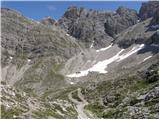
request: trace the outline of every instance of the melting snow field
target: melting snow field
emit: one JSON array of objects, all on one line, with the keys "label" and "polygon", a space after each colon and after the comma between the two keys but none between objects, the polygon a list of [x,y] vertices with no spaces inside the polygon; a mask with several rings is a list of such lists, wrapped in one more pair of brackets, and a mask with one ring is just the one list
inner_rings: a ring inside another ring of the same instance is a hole
[{"label": "melting snow field", "polygon": [[9,57],[12,61],[13,57],[12,56]]},{"label": "melting snow field", "polygon": [[108,47],[99,49],[100,50],[96,50],[96,52],[104,51],[112,47],[113,44],[109,45]]},{"label": "melting snow field", "polygon": [[119,59],[118,62],[125,59],[135,53],[142,49],[144,46],[144,44],[140,45],[138,45],[132,48],[132,50],[127,53],[120,56],[119,55]]},{"label": "melting snow field", "polygon": [[70,84],[74,84],[74,82],[70,82]]},{"label": "melting snow field", "polygon": [[26,60],[29,62],[31,62],[31,59]]},{"label": "melting snow field", "polygon": [[91,48],[93,48],[94,42],[95,41],[93,41],[90,47]]},{"label": "melting snow field", "polygon": [[[103,73],[107,73],[107,71],[105,70],[109,64],[110,64],[116,61],[118,62],[127,58],[133,54],[144,48],[145,45],[143,44],[139,45],[137,45],[134,47],[128,52],[121,55],[120,55],[124,50],[125,49],[120,50],[116,55],[110,58],[103,61],[101,61],[94,65],[90,68],[86,70],[81,71],[77,73],[78,72],[71,74],[67,75],[67,77],[78,77],[87,76],[89,72],[96,72]],[[111,47],[113,45],[109,45],[107,49]]]},{"label": "melting snow field", "polygon": [[143,62],[147,60],[153,56],[149,56],[147,57],[143,60]]},{"label": "melting snow field", "polygon": [[67,34],[65,35],[69,36],[71,35]]}]

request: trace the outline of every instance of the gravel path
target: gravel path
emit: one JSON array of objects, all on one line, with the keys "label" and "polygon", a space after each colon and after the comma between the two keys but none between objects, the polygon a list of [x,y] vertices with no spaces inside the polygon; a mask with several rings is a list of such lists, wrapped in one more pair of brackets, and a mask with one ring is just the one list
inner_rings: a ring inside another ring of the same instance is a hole
[{"label": "gravel path", "polygon": [[76,109],[78,113],[78,119],[89,119],[90,117],[86,115],[85,111],[84,113],[84,108],[88,103],[84,98],[81,92],[81,90],[79,87],[78,92],[78,97],[83,101],[81,102],[78,101],[72,97],[72,93],[76,91],[72,91],[71,94],[70,92],[68,96],[71,101],[76,104]]}]

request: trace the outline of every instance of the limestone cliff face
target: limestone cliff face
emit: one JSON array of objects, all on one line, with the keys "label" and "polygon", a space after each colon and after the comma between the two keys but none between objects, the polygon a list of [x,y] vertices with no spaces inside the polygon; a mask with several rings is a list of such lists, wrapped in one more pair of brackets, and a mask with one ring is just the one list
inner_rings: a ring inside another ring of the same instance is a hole
[{"label": "limestone cliff face", "polygon": [[76,38],[80,41],[81,41],[88,47],[93,43],[95,48],[102,47],[109,45],[115,36],[115,35],[119,33],[130,26],[135,25],[133,24],[137,23],[138,17],[136,11],[134,10],[129,9],[125,8],[122,7],[118,8],[116,12],[103,11],[89,10],[82,8],[78,8],[74,6],[70,6],[72,7],[69,7],[63,16],[58,22],[61,27],[65,29],[68,33]]},{"label": "limestone cliff face", "polygon": [[158,17],[159,6],[159,2],[157,1],[148,1],[150,2],[146,2],[142,3],[142,5],[139,12],[139,17],[140,15],[141,20],[144,20],[151,17],[155,16],[156,13]]},{"label": "limestone cliff face", "polygon": [[49,16],[50,17],[47,17],[43,18],[40,22],[45,25],[52,25],[50,26],[55,25],[56,25],[56,20],[55,20]]},{"label": "limestone cliff face", "polygon": [[133,26],[128,28],[118,35],[117,36],[114,42],[120,46],[120,47],[125,48],[126,48],[134,44],[144,44],[142,43],[149,44],[159,44],[158,39],[159,35],[158,32],[158,28],[153,28],[155,27],[149,24],[151,23],[153,19],[151,18],[148,19],[143,21]]},{"label": "limestone cliff face", "polygon": [[107,33],[111,36],[113,37],[117,35],[117,34],[121,32],[130,26],[131,26],[137,23],[138,19],[138,17],[136,11],[134,10],[122,7],[120,7],[116,10],[116,14],[114,14],[106,18],[105,27],[106,34]]},{"label": "limestone cliff face", "polygon": [[29,19],[25,17],[16,11],[9,9],[2,8],[1,10],[2,16],[1,14],[2,20],[1,18],[2,26],[2,39],[1,43],[3,48],[13,56],[20,55],[33,58],[33,57],[42,56],[46,56],[50,55],[57,56],[61,56],[67,58],[68,58],[74,55],[75,53],[80,51],[80,47],[79,46],[74,39],[66,35],[66,32],[58,27],[54,25],[52,27],[47,25],[41,24],[40,22]]}]

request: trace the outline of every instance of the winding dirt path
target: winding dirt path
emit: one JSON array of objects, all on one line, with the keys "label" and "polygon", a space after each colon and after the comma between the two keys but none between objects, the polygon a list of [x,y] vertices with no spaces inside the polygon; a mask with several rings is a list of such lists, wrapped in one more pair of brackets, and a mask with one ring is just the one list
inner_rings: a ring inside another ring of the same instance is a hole
[{"label": "winding dirt path", "polygon": [[86,115],[85,111],[84,113],[84,108],[88,103],[84,98],[81,92],[81,89],[79,88],[77,89],[78,93],[78,97],[83,101],[81,102],[78,101],[72,97],[72,93],[76,91],[74,91],[70,92],[68,96],[68,97],[72,102],[76,104],[76,109],[78,113],[78,119],[89,119],[90,117]]}]

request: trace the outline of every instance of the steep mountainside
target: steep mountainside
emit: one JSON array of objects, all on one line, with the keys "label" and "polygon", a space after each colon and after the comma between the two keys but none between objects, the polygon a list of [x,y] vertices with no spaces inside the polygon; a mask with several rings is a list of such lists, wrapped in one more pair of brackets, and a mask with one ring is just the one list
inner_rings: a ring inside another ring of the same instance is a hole
[{"label": "steep mountainside", "polygon": [[140,9],[139,15],[142,20],[144,20],[148,18],[153,17],[156,13],[157,15],[156,11],[157,12],[159,8],[159,2],[157,1],[148,1],[150,2],[146,2],[142,3],[142,5]]},{"label": "steep mountainside", "polygon": [[59,25],[63,28],[72,36],[73,36],[84,43],[87,48],[89,48],[93,43],[93,47],[97,48],[104,47],[108,45],[112,42],[113,38],[115,35],[128,27],[137,23],[138,17],[136,12],[137,11],[126,8],[121,7],[116,10],[116,12],[98,11],[93,10],[89,10],[82,8],[78,8],[74,6],[70,6],[72,7],[69,7],[62,18],[58,21]]},{"label": "steep mountainside", "polygon": [[134,44],[144,44],[142,43],[149,44],[154,44],[158,46],[159,42],[158,36],[159,37],[158,33],[159,27],[156,27],[159,25],[150,25],[152,21],[152,18],[150,18],[146,20],[138,23],[135,25],[131,27],[130,27],[119,34],[114,41],[117,44],[121,47],[124,48],[128,47]]},{"label": "steep mountainside", "polygon": [[1,79],[1,118],[44,118],[49,119],[60,118],[85,118],[132,118],[143,119],[158,118],[159,110],[158,106],[159,102],[159,52],[159,29],[158,14],[156,2],[147,2],[141,5],[140,13],[127,8],[120,7],[114,12],[104,11],[88,10],[83,8],[69,7],[63,16],[58,22],[50,17],[43,19],[39,22],[25,17],[20,13],[14,10],[7,8],[1,8],[1,21],[2,25],[1,48]]},{"label": "steep mountainside", "polygon": [[59,28],[55,26],[51,27],[52,26],[46,26],[38,22],[25,18],[24,16],[17,12],[9,9],[1,9],[2,15],[2,47],[9,51],[6,52],[12,51],[12,53],[8,53],[12,55],[12,56],[17,55],[22,55],[22,51],[24,56],[34,58],[32,57],[43,56],[50,56],[48,55],[57,56],[62,56],[66,58],[68,58],[72,56],[76,53],[80,51],[80,47],[79,46],[75,41],[74,39],[66,35],[65,31],[64,31]]}]

